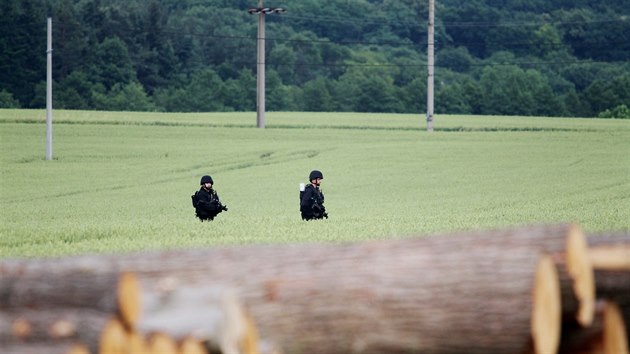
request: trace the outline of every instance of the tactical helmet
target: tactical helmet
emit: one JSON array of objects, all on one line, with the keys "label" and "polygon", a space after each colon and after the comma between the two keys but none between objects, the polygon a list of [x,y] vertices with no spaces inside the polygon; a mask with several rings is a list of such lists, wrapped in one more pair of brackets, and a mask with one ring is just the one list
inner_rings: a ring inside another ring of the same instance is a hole
[{"label": "tactical helmet", "polygon": [[309,177],[309,181],[310,181],[314,180],[318,178],[322,179],[324,178],[322,172],[318,170],[314,170],[310,172]]},{"label": "tactical helmet", "polygon": [[202,185],[206,183],[213,183],[213,181],[212,177],[208,175],[204,175],[201,179],[200,184]]}]

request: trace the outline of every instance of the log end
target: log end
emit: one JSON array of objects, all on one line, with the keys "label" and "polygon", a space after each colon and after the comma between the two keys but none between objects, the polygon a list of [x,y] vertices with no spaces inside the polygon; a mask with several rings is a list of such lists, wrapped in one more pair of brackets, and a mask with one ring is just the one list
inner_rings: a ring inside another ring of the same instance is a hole
[{"label": "log end", "polygon": [[533,301],[531,321],[531,330],[534,347],[534,353],[555,353],[560,343],[561,325],[561,295],[559,279],[555,265],[551,257],[547,255],[543,255],[538,262],[535,275],[533,293]]},{"label": "log end", "polygon": [[573,290],[579,304],[579,308],[576,317],[577,322],[583,326],[588,326],[592,324],[594,318],[596,297],[595,290],[596,292],[593,268],[590,259],[586,237],[578,225],[574,224],[570,227],[567,237],[566,256],[566,264],[567,272],[573,280]]},{"label": "log end", "polygon": [[619,306],[613,302],[606,302],[603,315],[604,324],[603,325],[604,329],[603,344],[605,354],[629,354],[628,338],[626,338],[626,331],[624,321]]},{"label": "log end", "polygon": [[72,346],[67,353],[68,354],[90,354],[90,352],[89,350],[85,345],[81,344],[76,344]]},{"label": "log end", "polygon": [[98,353],[105,354],[113,354],[126,352],[129,346],[128,337],[123,324],[116,318],[112,318],[105,325],[101,332],[98,347]]},{"label": "log end", "polygon": [[206,354],[207,352],[206,348],[204,344],[198,340],[192,337],[187,337],[180,342],[179,349],[179,354]]},{"label": "log end", "polygon": [[245,332],[240,344],[240,348],[242,353],[248,353],[256,354],[260,353],[259,346],[259,336],[257,328],[255,324],[254,320],[250,314],[245,312]]},{"label": "log end", "polygon": [[24,339],[28,337],[32,334],[33,331],[31,323],[25,319],[21,318],[17,318],[12,324],[12,326],[11,331],[13,336],[20,339]]},{"label": "log end", "polygon": [[160,332],[156,332],[151,335],[149,339],[149,353],[177,353],[178,351],[177,345],[175,341],[172,337],[165,333]]},{"label": "log end", "polygon": [[129,353],[148,353],[147,344],[145,338],[136,331],[132,330],[128,336]]},{"label": "log end", "polygon": [[132,328],[136,325],[140,315],[141,310],[140,296],[141,292],[139,283],[135,274],[128,272],[123,272],[120,277],[117,286],[117,292],[118,306],[121,318],[123,319],[128,328]]}]

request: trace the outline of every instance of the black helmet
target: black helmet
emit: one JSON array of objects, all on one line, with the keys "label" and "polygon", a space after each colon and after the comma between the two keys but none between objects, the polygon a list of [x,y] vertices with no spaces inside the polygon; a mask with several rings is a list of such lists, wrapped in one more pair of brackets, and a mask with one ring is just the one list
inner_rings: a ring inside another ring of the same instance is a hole
[{"label": "black helmet", "polygon": [[202,185],[206,183],[213,183],[213,181],[212,177],[208,175],[204,175],[201,179],[200,184]]},{"label": "black helmet", "polygon": [[314,170],[310,172],[309,177],[309,181],[310,181],[314,180],[318,178],[322,179],[324,178],[322,172],[318,170]]}]

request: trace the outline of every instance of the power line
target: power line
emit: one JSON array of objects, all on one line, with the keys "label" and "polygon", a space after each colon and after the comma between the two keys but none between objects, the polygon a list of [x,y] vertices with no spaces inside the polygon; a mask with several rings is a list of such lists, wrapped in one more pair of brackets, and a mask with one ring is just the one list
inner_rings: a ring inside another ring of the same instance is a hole
[{"label": "power line", "polygon": [[[333,41],[326,39],[294,39],[266,37],[264,41],[275,42],[300,43],[333,44],[342,46],[347,45],[388,46],[404,46],[415,47],[419,46],[424,47],[428,43],[424,42],[415,43],[407,41],[357,41],[353,40],[345,41]],[[436,41],[437,45],[443,47],[451,47],[462,46],[469,47],[482,46],[525,47],[562,47],[571,45],[560,42],[548,42],[532,43],[531,41],[513,42],[448,42]],[[256,41],[257,37],[228,35],[193,32],[185,32],[173,30],[162,30],[158,32],[173,35],[192,36],[231,40],[241,40]],[[614,41],[606,43],[613,45],[620,44],[624,44],[626,41]]]},{"label": "power line", "polygon": [[560,26],[564,25],[581,24],[587,25],[607,23],[624,22],[628,19],[621,17],[623,18],[612,19],[614,18],[596,20],[582,21],[556,21],[558,22],[551,21],[529,22],[503,22],[499,23],[483,22],[476,22],[444,23],[438,27],[456,28],[459,27],[471,28],[492,27],[537,27],[543,25],[553,25]]},{"label": "power line", "polygon": [[[548,21],[516,22],[443,22],[436,23],[435,27],[464,27],[468,28],[475,27],[534,27],[547,24],[552,25],[562,25],[585,24],[585,25],[606,23],[625,22],[629,20],[625,15],[618,17],[605,17],[597,19],[580,21]],[[398,26],[407,25],[413,28],[417,27],[424,28],[428,25],[424,19],[419,18],[419,22],[408,22],[400,21],[392,22],[382,18],[364,19],[360,19],[344,17],[324,16],[310,16],[286,15],[279,21],[290,20],[307,20],[317,22],[333,22],[361,24],[385,24]]]},{"label": "power line", "polygon": [[[266,61],[266,66],[283,67],[337,67],[360,68],[427,68],[427,62],[422,62],[411,64],[401,64],[379,63],[364,64],[356,63],[287,63]],[[522,61],[508,62],[470,63],[463,65],[447,65],[439,64],[439,55],[437,56],[438,62],[434,64],[434,67],[439,68],[472,67],[516,66],[541,66],[558,65],[587,64],[596,64],[600,62],[590,60],[584,61],[577,60],[557,61]],[[244,61],[234,61],[229,62],[239,67],[255,67],[258,63],[254,61],[242,62]],[[191,61],[190,64],[209,65],[214,65],[218,66],[224,63],[218,63],[195,61]]]}]

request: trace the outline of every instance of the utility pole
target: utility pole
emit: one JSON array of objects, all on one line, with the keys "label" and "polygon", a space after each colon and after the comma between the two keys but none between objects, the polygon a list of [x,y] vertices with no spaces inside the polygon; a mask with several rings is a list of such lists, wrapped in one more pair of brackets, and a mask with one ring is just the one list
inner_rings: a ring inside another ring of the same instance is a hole
[{"label": "utility pole", "polygon": [[257,47],[257,128],[265,128],[265,14],[277,13],[278,14],[286,12],[286,10],[282,8],[263,8],[263,0],[258,0],[258,7],[248,9],[248,13],[253,14],[258,14],[258,24]]},{"label": "utility pole", "polygon": [[[265,13],[261,11],[258,17],[257,53],[257,128],[265,128]],[[258,0],[258,8],[262,8],[263,4],[263,0]]]},{"label": "utility pole", "polygon": [[434,101],[434,22],[435,0],[429,0],[429,10],[428,33],[427,65],[428,72],[427,81],[427,115],[426,119],[427,123],[427,131],[432,133],[433,129]]},{"label": "utility pole", "polygon": [[47,78],[46,107],[46,160],[52,160],[53,156],[52,155],[52,99],[52,18],[48,16],[47,21]]}]

